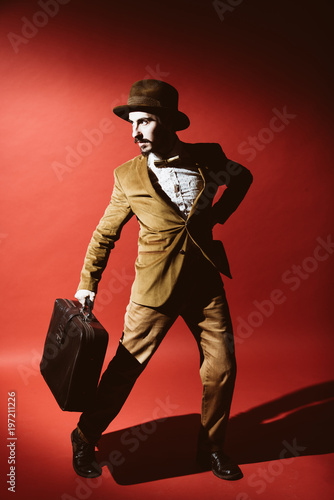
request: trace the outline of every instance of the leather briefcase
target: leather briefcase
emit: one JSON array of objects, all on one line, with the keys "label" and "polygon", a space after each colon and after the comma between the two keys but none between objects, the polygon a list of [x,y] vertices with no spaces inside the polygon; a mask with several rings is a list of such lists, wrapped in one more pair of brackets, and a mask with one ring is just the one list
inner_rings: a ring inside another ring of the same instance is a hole
[{"label": "leather briefcase", "polygon": [[56,299],[44,347],[43,355],[40,365],[40,371],[61,409],[68,411],[84,411],[94,397],[100,376],[108,342],[108,334],[92,313],[88,304],[88,312],[77,300]]}]

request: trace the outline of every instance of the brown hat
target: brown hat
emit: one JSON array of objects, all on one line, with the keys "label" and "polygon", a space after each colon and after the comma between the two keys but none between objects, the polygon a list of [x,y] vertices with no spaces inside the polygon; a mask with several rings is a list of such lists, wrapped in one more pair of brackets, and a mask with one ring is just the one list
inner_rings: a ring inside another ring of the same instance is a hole
[{"label": "brown hat", "polygon": [[190,123],[189,118],[183,113],[178,110],[178,92],[174,87],[165,82],[151,79],[136,81],[132,86],[130,91],[128,100],[126,105],[118,106],[113,109],[114,114],[127,121],[129,120],[129,113],[132,111],[143,111],[164,117],[165,116],[171,119],[175,130],[182,130],[187,128]]}]

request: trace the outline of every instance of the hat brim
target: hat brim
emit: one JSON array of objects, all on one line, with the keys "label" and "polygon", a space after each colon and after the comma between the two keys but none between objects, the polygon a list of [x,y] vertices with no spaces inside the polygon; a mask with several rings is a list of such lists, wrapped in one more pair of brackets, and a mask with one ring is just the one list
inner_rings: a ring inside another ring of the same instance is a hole
[{"label": "hat brim", "polygon": [[137,105],[133,106],[129,105],[120,105],[122,106],[117,106],[112,110],[117,116],[126,121],[129,121],[129,112],[140,111],[145,112],[153,114],[160,116],[167,116],[171,118],[176,132],[182,130],[183,130],[189,127],[190,123],[189,117],[180,111],[172,111],[168,108],[160,107],[153,107],[142,105]]}]

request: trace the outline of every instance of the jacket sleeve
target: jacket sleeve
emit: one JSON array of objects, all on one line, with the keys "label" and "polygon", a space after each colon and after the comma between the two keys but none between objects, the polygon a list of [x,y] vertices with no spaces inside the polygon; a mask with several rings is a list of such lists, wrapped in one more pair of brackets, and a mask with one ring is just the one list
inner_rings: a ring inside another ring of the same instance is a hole
[{"label": "jacket sleeve", "polygon": [[220,165],[218,172],[216,172],[216,178],[221,179],[222,180],[221,184],[225,184],[226,187],[222,195],[212,207],[212,220],[213,224],[217,223],[224,224],[231,215],[238,207],[244,198],[253,180],[253,176],[249,170],[238,163],[232,161],[227,159],[219,145],[218,158],[216,165]]},{"label": "jacket sleeve", "polygon": [[122,228],[127,221],[132,217],[133,213],[118,178],[116,170],[115,173],[115,182],[113,191],[110,202],[105,212],[93,234],[87,249],[83,267],[81,273],[81,278],[78,289],[85,289],[96,292],[103,272],[107,264],[110,252],[115,246],[115,242],[119,239]]}]

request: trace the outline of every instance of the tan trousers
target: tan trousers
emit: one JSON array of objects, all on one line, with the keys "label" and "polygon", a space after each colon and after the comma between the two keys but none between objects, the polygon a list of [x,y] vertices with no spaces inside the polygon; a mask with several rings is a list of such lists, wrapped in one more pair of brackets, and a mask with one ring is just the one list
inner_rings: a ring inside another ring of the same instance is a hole
[{"label": "tan trousers", "polygon": [[224,441],[234,387],[236,372],[236,366],[231,319],[223,285],[219,274],[208,261],[202,257],[198,257],[186,266],[170,299],[162,308],[152,308],[130,302],[125,315],[124,331],[118,350],[101,378],[95,402],[84,411],[79,420],[79,427],[88,440],[96,442],[101,434],[120,410],[136,380],[145,367],[178,316],[182,317],[191,331],[197,343],[200,354],[200,375],[203,386],[201,413],[201,428],[199,446],[203,451],[215,451],[223,448]]},{"label": "tan trousers", "polygon": [[[182,317],[192,333],[198,345],[200,353],[200,374],[203,387],[201,414],[201,422],[202,428],[200,445],[213,451],[222,448],[229,416],[236,374],[236,365],[231,320],[224,289],[219,275],[209,263],[203,262],[202,269],[196,269],[194,279],[181,281],[179,288],[170,301],[164,307],[156,309],[142,306],[131,301],[126,310],[124,332],[121,343],[142,365],[147,363],[178,316]],[[197,281],[197,288],[193,287]]]}]

